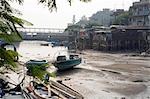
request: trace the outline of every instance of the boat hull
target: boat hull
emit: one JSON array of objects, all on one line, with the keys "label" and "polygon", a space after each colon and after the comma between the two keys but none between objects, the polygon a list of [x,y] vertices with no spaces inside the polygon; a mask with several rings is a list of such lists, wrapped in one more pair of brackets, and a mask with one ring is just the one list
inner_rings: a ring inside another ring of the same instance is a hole
[{"label": "boat hull", "polygon": [[78,59],[73,59],[61,61],[56,61],[54,64],[55,67],[59,69],[57,70],[66,70],[74,67],[80,64],[81,62],[81,58],[76,58]]}]

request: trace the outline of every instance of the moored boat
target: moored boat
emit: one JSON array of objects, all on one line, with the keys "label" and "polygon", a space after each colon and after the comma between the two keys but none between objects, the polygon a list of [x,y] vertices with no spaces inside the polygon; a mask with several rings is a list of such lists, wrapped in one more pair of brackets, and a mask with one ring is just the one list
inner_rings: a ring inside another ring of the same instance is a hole
[{"label": "moored boat", "polygon": [[45,64],[49,63],[45,60],[28,60],[30,61],[26,62],[26,65],[39,65]]},{"label": "moored boat", "polygon": [[59,69],[57,70],[64,70],[72,68],[80,64],[82,59],[77,56],[79,55],[70,55],[69,59],[66,59],[66,56],[59,56],[57,57],[57,61],[54,62],[54,66],[57,68]]},{"label": "moored boat", "polygon": [[[17,85],[13,84],[14,83],[7,82],[2,79],[0,79],[1,83],[0,84],[0,98],[3,99],[33,99],[32,96],[31,96],[21,87],[22,85],[22,83],[21,83]],[[16,86],[15,88],[9,88],[11,87],[7,84],[12,84]]]},{"label": "moored boat", "polygon": [[64,99],[62,98],[58,96],[56,96],[58,95],[53,92],[52,91],[49,87],[48,89],[48,86],[44,85],[45,84],[34,82],[36,81],[32,81],[29,83],[29,87],[28,85],[27,89],[30,94],[32,94],[32,96],[36,99],[54,99],[52,98],[57,99]]}]

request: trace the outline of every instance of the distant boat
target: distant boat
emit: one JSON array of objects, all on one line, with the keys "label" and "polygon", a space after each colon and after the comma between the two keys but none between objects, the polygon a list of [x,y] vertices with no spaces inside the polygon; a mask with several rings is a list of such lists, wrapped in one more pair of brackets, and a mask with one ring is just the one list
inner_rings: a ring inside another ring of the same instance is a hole
[{"label": "distant boat", "polygon": [[48,42],[44,42],[39,45],[43,46],[52,46],[52,43]]},{"label": "distant boat", "polygon": [[60,42],[51,42],[52,46],[52,47],[63,46]]},{"label": "distant boat", "polygon": [[42,43],[39,45],[44,46],[49,46],[49,44],[47,43]]},{"label": "distant boat", "polygon": [[59,56],[57,57],[57,61],[54,62],[54,66],[57,68],[59,69],[57,70],[64,70],[72,68],[80,64],[82,59],[78,57],[80,56],[77,55],[70,55],[69,59],[67,61],[66,56]]}]

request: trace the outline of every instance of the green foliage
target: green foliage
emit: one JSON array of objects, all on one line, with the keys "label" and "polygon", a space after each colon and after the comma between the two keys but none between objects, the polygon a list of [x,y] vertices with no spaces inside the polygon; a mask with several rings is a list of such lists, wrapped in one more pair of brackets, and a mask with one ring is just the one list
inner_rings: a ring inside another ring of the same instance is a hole
[{"label": "green foliage", "polygon": [[18,67],[17,66],[14,61],[15,59],[18,55],[18,53],[14,51],[10,50],[6,50],[2,48],[0,48],[0,67],[2,67],[2,66],[8,69],[13,69],[14,67]]},{"label": "green foliage", "polygon": [[[56,4],[58,0],[39,0],[39,3],[41,3],[49,8],[50,11],[53,11],[53,9],[57,9],[57,4]],[[88,2],[92,0],[79,0],[83,2]],[[69,4],[71,5],[73,0],[68,0]]]},{"label": "green foliage", "polygon": [[129,20],[129,13],[127,12],[125,12],[117,16],[113,23],[113,24],[118,25],[128,25],[128,20],[129,22],[128,18]]},{"label": "green foliage", "polygon": [[7,34],[2,33],[1,35],[0,33],[0,39],[10,44],[14,42],[17,42],[22,40],[18,35],[17,33]]},{"label": "green foliage", "polygon": [[46,69],[48,65],[49,64],[39,65],[33,65],[35,64],[27,66],[28,70],[28,72],[31,76],[39,78],[40,80],[44,80],[44,75],[48,74],[50,77],[55,77],[56,76],[55,73],[50,73],[47,71],[46,70]]},{"label": "green foliage", "polygon": [[[17,29],[16,25],[22,27],[23,27],[23,25],[27,23],[30,24],[30,23],[22,19],[15,16],[13,15],[15,14],[17,14],[15,13],[19,11],[15,9],[10,6],[10,3],[13,2],[17,2],[18,4],[22,4],[23,2],[23,0],[0,0],[0,40],[2,40],[6,42],[4,43],[11,44],[14,42],[23,40],[22,39],[22,38],[20,34],[17,30]],[[11,69],[11,70],[16,67],[17,67],[16,62],[13,61],[15,61],[17,56],[18,56],[18,53],[14,51],[10,50],[6,50],[4,47],[0,46],[0,67],[6,67],[7,69]]]}]

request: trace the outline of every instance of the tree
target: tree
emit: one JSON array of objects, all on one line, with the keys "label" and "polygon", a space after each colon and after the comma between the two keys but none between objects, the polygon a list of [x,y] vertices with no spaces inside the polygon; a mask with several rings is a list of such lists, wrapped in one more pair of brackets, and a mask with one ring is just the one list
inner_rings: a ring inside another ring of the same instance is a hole
[{"label": "tree", "polygon": [[[58,0],[40,0],[39,2],[43,4],[49,8],[49,10],[53,11],[51,10],[56,9],[57,9],[57,6],[56,1]],[[81,0],[79,1],[86,2],[92,1],[90,0]],[[72,4],[72,0],[68,0],[69,4],[71,5]]]},{"label": "tree", "polygon": [[129,13],[127,12],[125,12],[117,16],[116,17],[116,18],[113,23],[113,24],[118,25],[128,25],[129,17]]},{"label": "tree", "polygon": [[[5,41],[5,44],[11,44],[15,41],[20,41],[22,38],[18,31],[17,30],[16,25],[23,27],[23,25],[26,23],[30,23],[22,19],[15,16],[14,13],[19,13],[19,11],[15,9],[10,6],[9,1],[12,1],[10,0],[1,0],[0,3],[0,40]],[[6,67],[8,70],[8,68],[12,69],[12,68],[16,67],[16,63],[14,61],[16,56],[18,56],[18,53],[14,51],[10,50],[7,50],[4,48],[5,47],[1,45],[0,48],[0,67]],[[20,0],[16,1],[20,4],[23,2]]]}]

